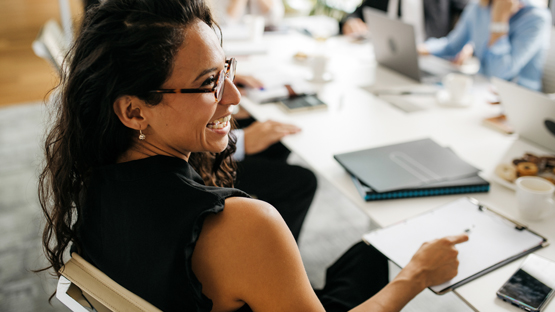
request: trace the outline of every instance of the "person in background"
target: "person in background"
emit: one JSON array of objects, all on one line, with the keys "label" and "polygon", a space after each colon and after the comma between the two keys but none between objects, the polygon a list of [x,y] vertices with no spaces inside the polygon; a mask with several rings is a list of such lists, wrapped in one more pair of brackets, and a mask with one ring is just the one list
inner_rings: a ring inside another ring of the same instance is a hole
[{"label": "person in background", "polygon": [[430,54],[441,57],[450,58],[460,64],[473,55],[480,60],[480,73],[512,81],[533,90],[541,90],[541,83],[543,67],[550,42],[551,16],[549,10],[534,5],[528,0],[482,0],[478,2],[472,2],[465,8],[458,24],[446,37],[430,39],[418,47],[419,53],[423,55]]},{"label": "person in background", "polygon": [[[289,227],[295,239],[298,239],[304,220],[314,197],[317,187],[317,178],[309,169],[286,163],[290,152],[280,141],[285,136],[297,133],[302,130],[297,126],[270,120],[262,122],[258,122],[242,109],[234,116],[239,128],[232,131],[237,138],[236,151],[233,157],[238,162],[235,186],[254,197],[272,204],[282,216]],[[262,83],[252,76],[236,75],[234,83],[239,86],[239,90],[243,94],[246,88],[259,88],[263,87]]]},{"label": "person in background", "polygon": [[263,16],[265,20],[265,26],[277,26],[284,16],[284,6],[282,0],[211,0],[212,12],[216,21],[223,26],[240,22],[242,17],[247,14],[252,15]]},{"label": "person in background", "polygon": [[[357,36],[365,34],[368,30],[364,22],[363,7],[369,7],[386,12],[393,10],[398,12],[389,12],[390,16],[402,16],[405,14],[413,14],[413,12],[402,12],[403,5],[403,1],[423,1],[423,24],[424,39],[432,37],[442,37],[448,34],[453,28],[460,14],[468,2],[470,0],[364,0],[360,6],[352,13],[346,16],[339,25],[343,34],[348,35]],[[391,3],[393,1],[397,3]]]}]

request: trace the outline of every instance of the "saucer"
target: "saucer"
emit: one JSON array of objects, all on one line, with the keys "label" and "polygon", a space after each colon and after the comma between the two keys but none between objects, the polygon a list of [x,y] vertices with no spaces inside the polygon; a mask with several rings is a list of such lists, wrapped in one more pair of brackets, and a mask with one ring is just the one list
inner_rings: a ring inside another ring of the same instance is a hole
[{"label": "saucer", "polygon": [[471,105],[474,99],[474,98],[471,93],[464,96],[464,97],[457,101],[453,101],[448,91],[446,90],[439,90],[436,95],[436,99],[439,105],[443,106],[456,107],[467,107]]},{"label": "saucer", "polygon": [[333,76],[331,73],[327,72],[323,73],[322,77],[317,78],[311,73],[307,76],[306,80],[316,83],[325,83],[329,82],[333,80]]}]

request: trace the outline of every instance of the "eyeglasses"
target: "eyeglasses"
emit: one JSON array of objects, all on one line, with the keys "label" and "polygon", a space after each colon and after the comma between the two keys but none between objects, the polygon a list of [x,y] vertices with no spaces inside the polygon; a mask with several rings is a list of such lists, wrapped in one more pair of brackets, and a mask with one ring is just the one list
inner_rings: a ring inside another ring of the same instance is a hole
[{"label": "eyeglasses", "polygon": [[157,89],[149,91],[151,93],[212,93],[213,91],[216,101],[216,102],[220,102],[223,94],[225,83],[225,79],[228,78],[233,82],[235,75],[237,62],[235,58],[231,58],[228,60],[226,60],[226,67],[219,72],[218,77],[215,83],[213,88],[209,89],[203,89],[199,88],[195,89]]}]

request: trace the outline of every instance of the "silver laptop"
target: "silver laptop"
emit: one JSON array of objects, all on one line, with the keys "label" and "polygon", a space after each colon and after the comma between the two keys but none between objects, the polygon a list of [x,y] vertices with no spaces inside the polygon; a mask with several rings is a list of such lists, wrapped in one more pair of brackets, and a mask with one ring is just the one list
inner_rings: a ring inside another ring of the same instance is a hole
[{"label": "silver laptop", "polygon": [[448,63],[447,61],[441,62],[435,57],[427,57],[426,65],[422,59],[419,65],[419,58],[416,47],[416,43],[414,27],[399,20],[391,19],[383,12],[366,6],[363,10],[365,21],[370,31],[376,59],[379,64],[402,74],[419,82],[438,82],[444,75],[454,71],[449,65],[437,66],[440,63]]},{"label": "silver laptop", "polygon": [[492,82],[498,91],[505,115],[519,137],[542,146],[548,150],[555,151],[555,101],[551,99],[542,93],[534,91],[528,89],[507,81],[493,77]]}]

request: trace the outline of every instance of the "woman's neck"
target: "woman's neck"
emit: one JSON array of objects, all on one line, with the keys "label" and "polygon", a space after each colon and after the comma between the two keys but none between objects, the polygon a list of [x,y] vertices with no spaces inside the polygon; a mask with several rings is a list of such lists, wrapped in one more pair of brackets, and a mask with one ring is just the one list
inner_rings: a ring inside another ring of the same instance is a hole
[{"label": "woman's neck", "polygon": [[154,156],[161,155],[180,158],[188,161],[190,153],[175,155],[171,152],[167,152],[147,142],[141,142],[135,142],[131,148],[124,153],[117,159],[116,163],[122,163],[146,158]]}]

